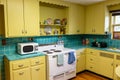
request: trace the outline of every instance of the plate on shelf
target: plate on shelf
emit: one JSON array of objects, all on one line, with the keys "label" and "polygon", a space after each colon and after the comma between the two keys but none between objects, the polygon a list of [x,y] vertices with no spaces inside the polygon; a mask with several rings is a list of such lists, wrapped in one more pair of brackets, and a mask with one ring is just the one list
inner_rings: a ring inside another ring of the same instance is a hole
[{"label": "plate on shelf", "polygon": [[48,35],[52,33],[52,27],[50,26],[45,26],[44,29],[44,33],[45,31],[46,35]]}]

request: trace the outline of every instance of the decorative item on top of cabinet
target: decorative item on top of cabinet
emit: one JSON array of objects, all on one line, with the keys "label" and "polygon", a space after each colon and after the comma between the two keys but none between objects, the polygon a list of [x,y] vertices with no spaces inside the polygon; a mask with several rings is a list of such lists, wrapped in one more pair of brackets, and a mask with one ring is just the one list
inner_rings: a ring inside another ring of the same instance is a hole
[{"label": "decorative item on top of cabinet", "polygon": [[[44,30],[46,26],[50,26],[51,28],[51,33],[48,34],[50,35],[59,35],[67,33],[66,32],[67,26],[66,28],[67,24],[67,13],[68,7],[60,5],[53,4],[42,2],[40,2],[40,29],[41,35],[49,35],[45,33]],[[56,32],[58,33],[55,33]]]},{"label": "decorative item on top of cabinet", "polygon": [[39,36],[39,1],[37,0],[2,0],[2,2],[4,6],[5,22],[5,37],[15,37],[30,36]]},{"label": "decorative item on top of cabinet", "polygon": [[9,80],[46,80],[46,67],[45,69],[46,65],[45,60],[45,56],[40,56],[38,57],[29,58],[18,60],[10,61],[6,58],[4,58],[5,66],[5,74],[6,76],[5,75],[6,78],[4,79]]}]

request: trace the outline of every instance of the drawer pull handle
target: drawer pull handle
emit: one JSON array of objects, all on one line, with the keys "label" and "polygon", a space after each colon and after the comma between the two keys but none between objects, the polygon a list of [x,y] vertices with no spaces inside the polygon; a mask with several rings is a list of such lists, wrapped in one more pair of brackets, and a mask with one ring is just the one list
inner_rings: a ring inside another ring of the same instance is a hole
[{"label": "drawer pull handle", "polygon": [[93,61],[93,59],[89,59],[92,61]]},{"label": "drawer pull handle", "polygon": [[38,71],[41,69],[39,68],[37,69],[35,70]]},{"label": "drawer pull handle", "polygon": [[23,75],[24,73],[25,72],[20,72],[19,75]]},{"label": "drawer pull handle", "polygon": [[37,64],[39,64],[39,61],[36,61],[38,62],[34,62]]},{"label": "drawer pull handle", "polygon": [[92,69],[94,67],[89,67]]},{"label": "drawer pull handle", "polygon": [[23,65],[18,65],[18,67],[23,67]]}]

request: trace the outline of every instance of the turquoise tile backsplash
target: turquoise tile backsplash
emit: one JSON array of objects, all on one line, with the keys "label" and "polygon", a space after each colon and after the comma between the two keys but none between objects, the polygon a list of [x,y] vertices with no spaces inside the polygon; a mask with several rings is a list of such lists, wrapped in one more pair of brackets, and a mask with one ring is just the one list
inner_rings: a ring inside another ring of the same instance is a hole
[{"label": "turquoise tile backsplash", "polygon": [[[91,41],[92,43],[95,38],[97,41],[102,41],[107,42],[108,46],[120,48],[120,40],[111,40],[111,35],[64,35],[63,34],[62,39],[64,42],[65,47],[67,46],[78,45],[82,45],[82,39],[84,38],[88,38],[90,42],[89,46],[90,44],[91,46]],[[1,70],[0,71],[2,72],[1,76],[2,74],[2,80],[6,80],[4,78],[5,74],[4,76],[4,67],[3,58],[4,54],[7,54],[5,53],[9,54],[17,52],[17,43],[24,42],[31,42],[29,39],[29,37],[21,38],[4,38],[0,37],[0,68]],[[57,42],[58,40],[58,36],[41,36],[39,37],[33,37],[33,42],[38,42],[40,44],[52,44]],[[6,41],[6,45],[2,45],[2,39],[5,39]]]}]

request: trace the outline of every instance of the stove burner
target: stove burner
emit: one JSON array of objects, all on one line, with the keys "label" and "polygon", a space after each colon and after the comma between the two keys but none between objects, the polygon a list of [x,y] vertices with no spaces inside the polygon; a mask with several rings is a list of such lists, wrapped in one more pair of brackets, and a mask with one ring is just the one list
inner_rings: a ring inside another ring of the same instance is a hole
[{"label": "stove burner", "polygon": [[47,54],[52,54],[54,52],[47,52]]},{"label": "stove burner", "polygon": [[55,51],[55,49],[50,49],[50,51]]},{"label": "stove burner", "polygon": [[42,51],[45,52],[49,52],[49,50],[44,50],[46,51]]},{"label": "stove burner", "polygon": [[63,52],[60,50],[56,50],[53,52]]}]

